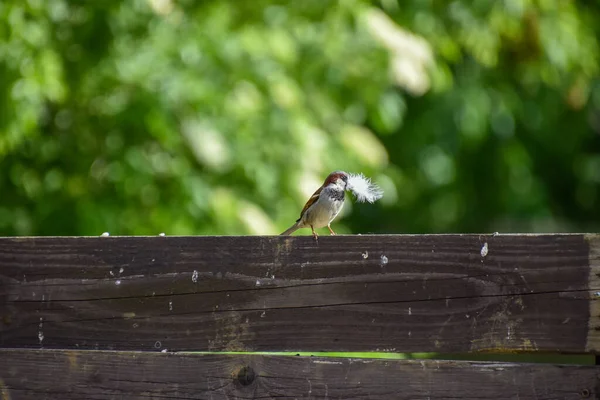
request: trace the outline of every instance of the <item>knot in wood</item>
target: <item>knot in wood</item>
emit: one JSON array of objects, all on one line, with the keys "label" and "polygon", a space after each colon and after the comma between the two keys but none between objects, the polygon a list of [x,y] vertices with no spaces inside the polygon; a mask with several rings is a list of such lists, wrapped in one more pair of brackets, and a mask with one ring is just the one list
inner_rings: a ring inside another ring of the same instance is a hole
[{"label": "knot in wood", "polygon": [[254,370],[249,366],[243,366],[239,371],[237,375],[237,379],[239,383],[243,386],[247,386],[253,383],[255,379],[256,375]]}]

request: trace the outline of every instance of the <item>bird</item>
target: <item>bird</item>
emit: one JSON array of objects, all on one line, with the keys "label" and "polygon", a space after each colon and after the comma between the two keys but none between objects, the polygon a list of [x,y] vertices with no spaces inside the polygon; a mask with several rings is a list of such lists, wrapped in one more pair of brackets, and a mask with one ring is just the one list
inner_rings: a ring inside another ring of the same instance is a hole
[{"label": "bird", "polygon": [[349,175],[343,171],[334,171],[327,176],[322,186],[318,188],[308,200],[302,210],[299,217],[293,225],[282,233],[280,235],[284,236],[289,235],[295,231],[302,228],[310,227],[314,238],[318,240],[318,235],[315,231],[315,228],[327,227],[332,235],[336,235],[330,225],[342,209],[345,199],[345,191],[347,188]]}]

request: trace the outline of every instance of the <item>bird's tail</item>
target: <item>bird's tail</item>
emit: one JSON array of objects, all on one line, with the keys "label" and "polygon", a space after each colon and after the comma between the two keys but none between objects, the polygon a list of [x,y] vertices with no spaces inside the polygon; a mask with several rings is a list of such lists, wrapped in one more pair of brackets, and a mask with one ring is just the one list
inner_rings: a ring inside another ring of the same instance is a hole
[{"label": "bird's tail", "polygon": [[301,221],[297,221],[297,222],[285,231],[284,232],[279,235],[281,235],[285,236],[290,235],[298,229],[302,227],[302,225]]}]

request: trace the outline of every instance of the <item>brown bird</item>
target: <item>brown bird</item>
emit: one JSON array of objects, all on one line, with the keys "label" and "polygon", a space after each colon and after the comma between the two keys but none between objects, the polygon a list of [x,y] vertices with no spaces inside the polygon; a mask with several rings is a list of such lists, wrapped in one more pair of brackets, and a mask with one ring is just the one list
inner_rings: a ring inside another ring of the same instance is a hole
[{"label": "brown bird", "polygon": [[345,192],[348,182],[348,173],[341,171],[333,171],[325,180],[322,186],[316,190],[314,194],[309,199],[302,210],[299,218],[297,222],[280,235],[289,235],[298,229],[307,227],[311,228],[314,239],[319,238],[314,228],[321,228],[327,226],[331,234],[335,236],[335,232],[331,229],[330,224],[336,217],[342,209],[345,199]]}]

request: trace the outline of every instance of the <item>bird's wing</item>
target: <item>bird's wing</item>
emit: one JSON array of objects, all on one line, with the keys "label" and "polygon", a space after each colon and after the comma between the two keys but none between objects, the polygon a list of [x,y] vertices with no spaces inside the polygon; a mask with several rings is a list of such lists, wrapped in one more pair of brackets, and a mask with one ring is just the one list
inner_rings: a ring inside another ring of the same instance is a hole
[{"label": "bird's wing", "polygon": [[322,190],[322,185],[320,188],[315,191],[313,195],[309,198],[302,210],[300,214],[300,218],[296,221],[299,221],[305,213],[307,209],[311,207],[318,199]]}]

